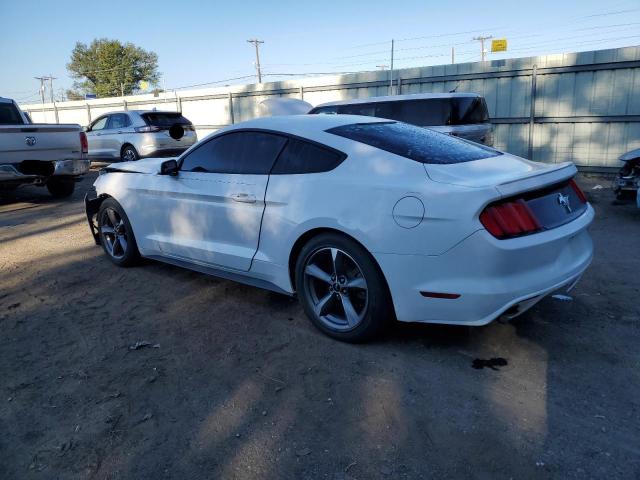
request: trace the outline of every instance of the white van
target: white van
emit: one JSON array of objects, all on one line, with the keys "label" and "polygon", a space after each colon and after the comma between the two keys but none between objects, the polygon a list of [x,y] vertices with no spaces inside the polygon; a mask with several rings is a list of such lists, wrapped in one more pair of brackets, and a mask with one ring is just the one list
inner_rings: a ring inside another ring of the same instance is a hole
[{"label": "white van", "polygon": [[472,93],[426,93],[416,94],[374,97],[331,102],[322,104],[309,111],[310,114],[351,114],[377,117],[400,121],[423,127],[429,128],[490,146],[493,146],[493,127],[490,121],[485,99],[480,95]]}]

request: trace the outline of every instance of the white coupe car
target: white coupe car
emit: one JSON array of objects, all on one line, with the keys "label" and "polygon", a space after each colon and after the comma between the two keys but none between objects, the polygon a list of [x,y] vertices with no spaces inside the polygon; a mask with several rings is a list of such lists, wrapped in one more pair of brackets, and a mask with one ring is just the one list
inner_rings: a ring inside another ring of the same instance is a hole
[{"label": "white coupe car", "polygon": [[532,162],[481,145],[403,123],[368,117],[344,115],[299,115],[256,119],[225,128],[200,141],[177,159],[151,159],[115,164],[103,169],[84,202],[94,238],[116,265],[129,266],[142,256],[290,295],[297,294],[310,320],[327,335],[346,341],[364,341],[381,330],[390,320],[483,326],[500,316],[515,317],[553,291],[573,287],[592,259],[592,242],[587,229],[595,213],[573,179],[577,171],[572,163],[548,164]]}]

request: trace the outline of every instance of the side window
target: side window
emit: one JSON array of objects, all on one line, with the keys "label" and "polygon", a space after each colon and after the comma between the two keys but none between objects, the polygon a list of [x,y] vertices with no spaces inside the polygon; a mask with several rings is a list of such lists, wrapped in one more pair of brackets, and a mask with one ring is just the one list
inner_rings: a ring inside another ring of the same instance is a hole
[{"label": "side window", "polygon": [[359,104],[344,105],[339,107],[338,113],[342,114],[346,114],[368,116],[375,116],[375,104],[367,103]]},{"label": "side window", "polygon": [[109,117],[105,116],[95,121],[91,126],[91,131],[96,131],[105,129]]},{"label": "side window", "polygon": [[338,107],[336,106],[327,106],[325,107],[319,107],[311,111],[310,113],[315,114],[337,114],[338,112]]},{"label": "side window", "polygon": [[287,145],[278,159],[272,171],[272,174],[293,174],[316,173],[329,171],[337,167],[346,157],[344,154],[315,145],[311,143],[296,139],[290,139]]},{"label": "side window", "polygon": [[108,129],[119,129],[129,127],[130,123],[128,116],[125,114],[114,114],[110,116],[109,124]]},{"label": "side window", "polygon": [[184,159],[181,166],[182,171],[238,174],[269,174],[275,160],[287,140],[283,136],[262,132],[252,132],[248,131],[225,134],[214,138],[190,152]]}]

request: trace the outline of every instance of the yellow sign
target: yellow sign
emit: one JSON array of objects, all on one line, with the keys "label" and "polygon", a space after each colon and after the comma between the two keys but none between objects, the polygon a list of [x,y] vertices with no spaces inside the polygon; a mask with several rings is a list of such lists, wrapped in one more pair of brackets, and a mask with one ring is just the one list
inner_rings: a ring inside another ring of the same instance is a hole
[{"label": "yellow sign", "polygon": [[502,52],[507,51],[507,39],[493,39],[491,45],[491,52]]},{"label": "yellow sign", "polygon": [[145,91],[143,90],[147,90],[149,86],[149,83],[146,81],[143,80],[139,82],[139,89]]}]

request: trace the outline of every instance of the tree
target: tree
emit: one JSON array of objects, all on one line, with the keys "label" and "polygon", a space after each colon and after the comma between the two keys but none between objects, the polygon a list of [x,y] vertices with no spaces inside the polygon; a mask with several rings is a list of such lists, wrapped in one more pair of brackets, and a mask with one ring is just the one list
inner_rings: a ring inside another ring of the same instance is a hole
[{"label": "tree", "polygon": [[130,43],[123,44],[119,40],[103,39],[94,39],[89,46],[80,42],[76,43],[71,55],[71,62],[67,64],[67,69],[75,80],[72,90],[67,91],[69,98],[83,98],[85,93],[94,93],[99,97],[119,96],[123,93],[128,96],[137,90],[138,82],[145,80],[156,86],[160,76],[157,70],[157,55],[153,52],[148,52]]}]

